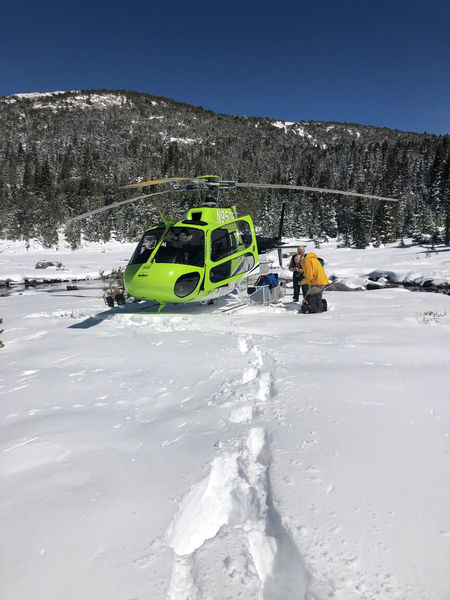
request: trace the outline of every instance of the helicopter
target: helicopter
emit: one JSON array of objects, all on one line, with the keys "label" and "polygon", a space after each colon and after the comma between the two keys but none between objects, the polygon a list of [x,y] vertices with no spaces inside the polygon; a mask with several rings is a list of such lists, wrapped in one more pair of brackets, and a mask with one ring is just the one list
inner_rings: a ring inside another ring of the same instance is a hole
[{"label": "helicopter", "polygon": [[[281,249],[293,247],[281,244],[284,210],[284,203],[282,208],[278,236],[273,238],[262,238],[256,235],[254,225],[250,216],[237,217],[236,206],[221,209],[217,204],[219,191],[239,188],[299,190],[343,195],[383,201],[398,201],[390,198],[338,190],[279,184],[247,183],[223,180],[217,175],[205,175],[192,178],[174,177],[151,180],[125,185],[122,189],[142,188],[159,185],[169,185],[168,189],[117,202],[76,216],[73,220],[81,220],[104,211],[135,201],[169,192],[206,191],[206,201],[203,206],[190,209],[182,220],[168,220],[161,215],[162,222],[147,228],[144,232],[125,270],[124,277],[124,287],[129,295],[139,300],[148,300],[158,302],[158,313],[169,303],[208,302],[232,292],[240,280],[256,269],[259,264],[259,255],[277,248],[281,264]],[[123,294],[118,294],[115,300],[119,304],[126,302]],[[115,299],[106,298],[108,305],[113,307]]]}]

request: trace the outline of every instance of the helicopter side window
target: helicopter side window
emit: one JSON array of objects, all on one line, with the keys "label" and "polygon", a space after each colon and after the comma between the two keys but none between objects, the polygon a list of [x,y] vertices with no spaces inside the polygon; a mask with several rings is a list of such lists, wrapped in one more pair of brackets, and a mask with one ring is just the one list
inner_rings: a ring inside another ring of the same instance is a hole
[{"label": "helicopter side window", "polygon": [[215,262],[233,253],[237,246],[236,240],[233,233],[224,228],[219,228],[212,231],[211,236],[211,260]]},{"label": "helicopter side window", "polygon": [[252,253],[247,253],[244,255],[239,257],[237,264],[234,265],[234,269],[230,276],[233,276],[244,273],[251,270],[256,262]]},{"label": "helicopter side window", "polygon": [[204,234],[202,230],[188,227],[173,227],[168,231],[155,256],[155,262],[160,263],[169,263],[190,265],[200,267],[204,267]]},{"label": "helicopter side window", "polygon": [[134,252],[130,260],[129,265],[136,264],[143,264],[147,262],[158,243],[165,230],[165,227],[158,227],[145,232]]},{"label": "helicopter side window", "polygon": [[252,236],[250,226],[247,221],[242,220],[238,220],[236,223],[237,229],[236,233],[237,243],[237,251],[243,250],[251,246],[252,242]]},{"label": "helicopter side window", "polygon": [[210,279],[211,283],[218,283],[224,280],[251,270],[255,263],[255,261],[252,253],[247,253],[243,255],[220,264],[210,270]]},{"label": "helicopter side window", "polygon": [[244,250],[250,246],[252,242],[251,230],[249,224],[245,221],[238,220],[229,225],[228,228],[218,228],[212,231],[211,236],[211,260],[215,262],[220,260],[225,257],[240,251]]}]

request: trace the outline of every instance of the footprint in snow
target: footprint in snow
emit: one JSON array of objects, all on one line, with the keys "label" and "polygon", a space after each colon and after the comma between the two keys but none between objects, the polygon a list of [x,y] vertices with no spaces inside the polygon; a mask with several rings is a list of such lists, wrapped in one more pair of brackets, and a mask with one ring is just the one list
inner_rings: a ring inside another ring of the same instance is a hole
[{"label": "footprint in snow", "polygon": [[244,336],[240,336],[238,339],[238,346],[241,353],[244,354],[248,353],[250,349],[250,338]]},{"label": "footprint in snow", "polygon": [[[184,498],[167,531],[168,544],[175,552],[169,595],[170,600],[195,600],[199,597],[196,576],[195,552],[208,541],[220,535],[221,527],[229,525],[228,534],[236,530],[245,535],[247,542],[248,560],[252,562],[261,583],[262,598],[266,600],[297,600],[304,597],[309,585],[310,578],[299,552],[273,504],[269,474],[271,455],[269,441],[264,429],[257,427],[251,429],[247,439],[237,451],[221,454],[212,461],[209,475],[192,488]],[[232,558],[228,557],[225,567],[228,573],[235,571]],[[208,544],[207,549],[214,547]]]}]

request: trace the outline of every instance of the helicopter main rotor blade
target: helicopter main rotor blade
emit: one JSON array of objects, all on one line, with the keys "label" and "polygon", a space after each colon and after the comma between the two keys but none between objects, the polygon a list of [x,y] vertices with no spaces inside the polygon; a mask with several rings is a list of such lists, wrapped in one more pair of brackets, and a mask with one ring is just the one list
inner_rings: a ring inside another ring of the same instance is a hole
[{"label": "helicopter main rotor blade", "polygon": [[355,192],[343,191],[334,189],[320,188],[301,186],[278,184],[247,183],[242,183],[236,182],[235,187],[248,188],[272,189],[300,190],[304,191],[324,193],[330,193],[347,196],[353,196],[368,199],[373,199],[381,201],[398,202],[398,199],[394,199],[375,195],[365,194]]},{"label": "helicopter main rotor blade", "polygon": [[165,178],[156,180],[152,180],[130,184],[121,187],[120,189],[126,189],[138,187],[146,187],[151,185],[155,185],[163,183],[182,181],[189,180],[189,178],[179,177],[173,177],[171,178]]},{"label": "helicopter main rotor blade", "polygon": [[96,214],[133,202],[153,196],[175,192],[185,192],[186,190],[182,189],[180,190],[165,190],[160,192],[156,192],[149,194],[143,195],[129,199],[117,202],[111,204],[82,214],[71,218],[70,221],[78,221]]}]

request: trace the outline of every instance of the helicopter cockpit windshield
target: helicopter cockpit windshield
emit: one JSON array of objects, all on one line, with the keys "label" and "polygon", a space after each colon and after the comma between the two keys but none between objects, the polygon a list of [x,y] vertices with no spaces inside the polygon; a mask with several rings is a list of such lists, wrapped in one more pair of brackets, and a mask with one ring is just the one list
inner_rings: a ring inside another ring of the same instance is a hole
[{"label": "helicopter cockpit windshield", "polygon": [[204,267],[204,232],[200,229],[188,227],[171,227],[167,233],[156,253],[154,259],[155,263],[171,263],[189,265],[200,267]]},{"label": "helicopter cockpit windshield", "polygon": [[147,262],[158,243],[165,230],[165,227],[156,227],[145,232],[138,245],[129,263],[130,265],[137,264],[143,264]]}]

